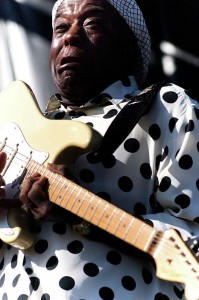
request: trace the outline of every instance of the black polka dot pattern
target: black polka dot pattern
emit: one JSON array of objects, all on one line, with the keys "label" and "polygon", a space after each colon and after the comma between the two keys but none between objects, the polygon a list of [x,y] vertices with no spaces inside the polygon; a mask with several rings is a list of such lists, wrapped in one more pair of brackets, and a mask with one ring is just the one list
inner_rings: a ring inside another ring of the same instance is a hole
[{"label": "black polka dot pattern", "polygon": [[45,252],[48,247],[48,241],[46,240],[42,240],[38,241],[35,245],[35,250],[37,253],[41,253]]},{"label": "black polka dot pattern", "polygon": [[187,154],[185,155],[184,155],[180,158],[179,163],[180,168],[185,169],[186,169],[186,170],[191,168],[193,164],[193,161],[191,156]]},{"label": "black polka dot pattern", "polygon": [[14,255],[11,262],[11,267],[14,269],[17,265],[17,255]]},{"label": "black polka dot pattern", "polygon": [[95,177],[94,173],[90,170],[89,169],[85,169],[80,172],[80,176],[81,180],[87,183],[90,183],[94,181]]},{"label": "black polka dot pattern", "polygon": [[62,235],[65,234],[66,230],[66,224],[63,222],[58,222],[54,224],[53,227],[53,231],[57,233],[58,234]]},{"label": "black polka dot pattern", "polygon": [[176,286],[174,286],[174,291],[176,295],[179,299],[182,299],[184,294],[184,289],[181,289],[181,290]]},{"label": "black polka dot pattern", "polygon": [[177,204],[182,208],[187,208],[190,204],[190,197],[184,194],[180,194],[182,195],[178,195],[175,199],[175,203]]},{"label": "black polka dot pattern", "polygon": [[175,103],[177,101],[178,97],[177,93],[173,92],[174,91],[170,91],[163,94],[163,100],[168,103],[171,104]]},{"label": "black polka dot pattern", "polygon": [[164,192],[168,190],[170,188],[171,184],[171,179],[170,178],[166,176],[166,177],[163,178],[159,186],[159,190],[162,192]]},{"label": "black polka dot pattern", "polygon": [[157,293],[154,299],[155,300],[170,300],[168,296],[164,294],[160,293]]},{"label": "black polka dot pattern", "polygon": [[110,251],[107,255],[106,258],[108,262],[114,265],[119,265],[122,259],[121,254],[118,252],[114,251]]},{"label": "black polka dot pattern", "polygon": [[50,295],[46,294],[43,294],[41,298],[41,300],[50,300]]},{"label": "black polka dot pattern", "polygon": [[163,160],[168,156],[169,152],[169,150],[168,146],[166,146],[161,157],[161,161],[165,161]]},{"label": "black polka dot pattern", "polygon": [[137,139],[131,138],[132,139],[127,139],[124,144],[124,148],[127,152],[131,153],[134,153],[138,151],[140,147],[140,144],[138,140]]},{"label": "black polka dot pattern", "polygon": [[12,285],[14,288],[17,284],[19,280],[20,276],[20,275],[21,274],[17,275],[14,279],[12,283]]},{"label": "black polka dot pattern", "polygon": [[120,179],[118,181],[118,185],[121,190],[125,192],[130,192],[133,188],[133,184],[132,180],[128,177],[126,176],[122,176],[124,177],[120,177]]},{"label": "black polka dot pattern", "polygon": [[141,203],[137,202],[134,207],[134,213],[137,217],[138,216],[146,214],[146,208],[143,203]]},{"label": "black polka dot pattern", "polygon": [[47,270],[52,270],[56,268],[59,262],[57,257],[56,256],[52,256],[52,258],[51,256],[47,262],[46,266]]},{"label": "black polka dot pattern", "polygon": [[173,117],[173,118],[170,119],[169,124],[169,128],[170,132],[173,132],[174,129],[178,120],[178,119]]},{"label": "black polka dot pattern", "polygon": [[[198,122],[199,116],[199,105],[196,101],[192,102],[182,90],[173,85],[168,85],[161,90],[154,102],[150,111],[142,117],[141,121],[113,154],[104,157],[95,152],[83,154],[72,164],[71,171],[83,187],[94,192],[97,196],[137,217],[145,223],[158,230],[171,218],[178,228],[178,217],[187,226],[186,219],[199,224],[199,214],[196,209],[199,190],[199,178],[197,162],[199,154]],[[179,284],[160,280],[156,277],[155,269],[149,260],[141,253],[118,241],[114,244],[108,237],[104,244],[100,241],[104,237],[94,231],[92,236],[85,237],[73,230],[73,224],[64,221],[48,222],[36,220],[32,229],[35,238],[33,247],[25,251],[20,251],[0,241],[0,299],[13,299],[10,295],[14,294],[16,300],[25,300],[31,297],[43,300],[76,298],[80,300],[144,299],[147,297],[156,300],[178,300],[184,298],[184,291]],[[73,119],[85,122],[103,135],[110,124],[124,105],[127,98],[131,99],[131,93],[127,90],[118,105],[105,102],[113,97],[109,93],[92,100],[93,105],[68,113],[62,110],[56,111],[53,119]],[[118,217],[123,226],[119,227],[112,222],[118,220],[116,210],[111,214],[106,203],[104,210],[100,211],[101,199],[96,208],[92,205],[93,197],[87,202],[84,213],[82,204],[77,209],[76,202],[72,203],[71,199],[76,199],[75,191],[69,198],[72,207],[94,219],[104,214],[103,222],[109,222],[109,226],[116,232],[121,230],[129,230],[133,223],[127,224],[123,219],[124,215]],[[162,217],[156,220],[160,212]],[[164,212],[169,208],[166,216]]]},{"label": "black polka dot pattern", "polygon": [[126,290],[133,291],[136,287],[136,283],[134,279],[132,277],[128,276],[124,276],[122,279],[122,285]]},{"label": "black polka dot pattern", "polygon": [[18,300],[28,300],[28,296],[24,294],[20,295],[17,299]]},{"label": "black polka dot pattern", "polygon": [[194,130],[194,124],[193,120],[190,120],[188,124],[187,124],[185,128],[185,132],[189,132]]},{"label": "black polka dot pattern", "polygon": [[148,179],[150,179],[152,174],[152,171],[150,165],[147,163],[143,163],[145,164],[142,164],[140,168],[140,172],[143,177],[143,178]]},{"label": "black polka dot pattern", "polygon": [[72,242],[68,244],[67,248],[70,253],[77,254],[82,252],[83,248],[83,243],[81,241],[76,240],[72,241]]},{"label": "black polka dot pattern", "polygon": [[157,140],[159,139],[161,134],[161,130],[157,124],[152,124],[154,125],[150,126],[149,131],[149,135],[153,138],[151,139]]},{"label": "black polka dot pattern", "polygon": [[108,287],[102,287],[99,292],[99,295],[101,299],[106,300],[110,300],[114,299],[114,293],[112,289]]},{"label": "black polka dot pattern", "polygon": [[142,273],[143,279],[146,284],[150,284],[152,282],[153,278],[152,274],[151,273],[147,268],[143,268],[142,271]]},{"label": "black polka dot pattern", "polygon": [[98,275],[99,271],[99,269],[97,265],[93,263],[87,263],[84,267],[83,269],[85,274],[90,277],[94,277]]},{"label": "black polka dot pattern", "polygon": [[112,109],[108,111],[106,115],[103,116],[104,119],[107,119],[112,118],[117,115],[118,111],[116,109]]},{"label": "black polka dot pattern", "polygon": [[101,191],[102,192],[98,192],[97,195],[101,198],[109,202],[111,202],[111,195],[109,193]]},{"label": "black polka dot pattern", "polygon": [[32,276],[31,278],[30,276],[31,286],[34,291],[36,291],[39,287],[40,281],[38,277],[36,277]]},{"label": "black polka dot pattern", "polygon": [[64,276],[66,277],[61,278],[59,282],[60,288],[67,291],[67,290],[71,290],[75,285],[75,282],[73,278],[69,276]]}]

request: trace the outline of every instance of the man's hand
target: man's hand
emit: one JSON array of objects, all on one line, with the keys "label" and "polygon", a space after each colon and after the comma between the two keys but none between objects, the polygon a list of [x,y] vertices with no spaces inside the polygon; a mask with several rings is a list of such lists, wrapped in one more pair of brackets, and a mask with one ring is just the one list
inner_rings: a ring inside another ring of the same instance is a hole
[{"label": "man's hand", "polygon": [[35,219],[42,219],[47,218],[50,213],[51,210],[53,205],[48,199],[47,188],[47,178],[37,173],[36,173],[31,176],[26,178],[25,178],[23,182],[20,187],[20,191],[19,198],[23,205],[26,210],[31,212]]},{"label": "man's hand", "polygon": [[[19,199],[6,199],[6,192],[3,186],[5,186],[5,182],[1,175],[0,176],[0,209],[8,209],[16,207],[23,206],[26,210],[32,214],[35,219],[59,220],[65,218],[65,211],[57,206],[50,202],[48,196],[48,180],[43,176],[37,173],[36,173],[31,176],[24,179],[20,187]],[[62,165],[49,164],[48,169],[53,172],[58,173],[63,176],[66,175],[66,166]],[[7,156],[5,152],[0,152],[0,174],[4,169],[6,164]]]},{"label": "man's hand", "polygon": [[[31,176],[24,179],[23,183],[21,184],[20,189],[19,198],[22,203],[23,207],[28,211],[32,213],[33,217],[38,220],[40,219],[44,219],[49,221],[53,221],[58,220],[65,218],[64,210],[55,205],[56,204],[51,203],[48,197],[48,181],[46,177],[42,176],[38,173],[36,173]],[[66,175],[66,167],[63,165],[48,164],[48,169],[53,172],[58,173],[63,176]]]}]

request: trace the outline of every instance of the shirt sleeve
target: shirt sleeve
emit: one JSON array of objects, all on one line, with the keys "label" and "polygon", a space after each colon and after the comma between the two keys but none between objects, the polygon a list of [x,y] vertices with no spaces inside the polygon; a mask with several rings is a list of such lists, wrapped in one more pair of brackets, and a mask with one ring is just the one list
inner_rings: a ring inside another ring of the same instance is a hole
[{"label": "shirt sleeve", "polygon": [[174,85],[173,85],[165,92],[161,91],[159,96],[161,101],[166,107],[169,117],[168,126],[162,124],[162,126],[166,126],[164,130],[164,146],[163,153],[157,171],[157,187],[154,196],[154,200],[162,211],[156,214],[145,215],[144,218],[149,219],[153,222],[154,227],[158,230],[163,231],[172,227],[177,229],[181,234],[184,240],[194,236],[199,237],[199,119],[199,105],[197,101],[192,99],[184,90]]}]

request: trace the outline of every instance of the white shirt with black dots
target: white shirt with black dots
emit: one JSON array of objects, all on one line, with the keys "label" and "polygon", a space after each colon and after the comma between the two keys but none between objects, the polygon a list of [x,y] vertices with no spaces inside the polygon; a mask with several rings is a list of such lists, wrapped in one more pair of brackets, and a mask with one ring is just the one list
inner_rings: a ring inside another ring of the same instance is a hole
[{"label": "white shirt with black dots", "polygon": [[[157,230],[164,231],[170,228],[176,228],[186,240],[193,236],[199,236],[199,211],[198,207],[199,191],[199,105],[197,101],[191,98],[185,90],[175,85],[171,84],[161,88],[150,110],[139,122],[118,149],[107,159],[95,162],[95,157],[90,154],[81,155],[72,165],[71,170],[80,185],[130,214],[144,218]],[[72,226],[66,222],[41,222],[37,224],[34,234],[35,244],[30,249],[23,251],[8,246],[2,243],[0,251],[0,299],[5,300],[58,300],[138,300],[175,300],[184,299],[184,288],[182,284],[159,280],[156,276],[156,270],[152,261],[129,247],[118,247],[110,242],[103,242],[96,236],[95,240],[89,239],[73,230]],[[118,113],[127,102],[125,95],[130,94],[136,95],[139,91],[132,77],[132,83],[131,87],[125,87],[119,82],[115,83],[104,91],[105,96],[110,95],[113,99],[106,103],[94,105],[90,103],[78,109],[75,113],[61,108],[46,115],[50,119],[59,119],[76,120],[88,124],[103,135]]]}]

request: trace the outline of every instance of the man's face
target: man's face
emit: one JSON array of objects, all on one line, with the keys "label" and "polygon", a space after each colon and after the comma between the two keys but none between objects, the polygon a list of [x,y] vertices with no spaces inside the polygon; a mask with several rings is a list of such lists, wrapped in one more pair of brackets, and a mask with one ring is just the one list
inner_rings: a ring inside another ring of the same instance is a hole
[{"label": "man's face", "polygon": [[51,48],[50,61],[51,71],[55,82],[63,98],[68,100],[72,103],[78,104],[82,104],[94,96],[116,80],[118,80],[121,72],[122,49],[120,43],[120,20],[114,9],[104,0],[67,0],[62,2],[57,13],[54,25],[54,30]]}]

